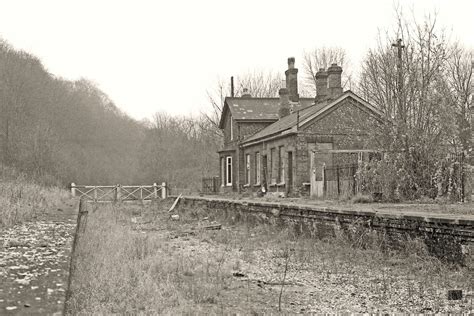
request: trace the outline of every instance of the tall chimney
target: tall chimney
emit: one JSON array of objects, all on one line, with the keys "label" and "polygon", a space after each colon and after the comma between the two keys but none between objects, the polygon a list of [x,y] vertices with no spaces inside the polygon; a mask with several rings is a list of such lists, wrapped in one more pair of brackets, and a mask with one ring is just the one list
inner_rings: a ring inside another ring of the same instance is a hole
[{"label": "tall chimney", "polygon": [[290,57],[289,59],[288,57],[288,70],[285,71],[286,79],[286,88],[288,89],[289,95],[289,99],[293,102],[298,102],[299,100],[298,88],[297,77],[298,69],[294,67],[295,65],[295,59],[294,57]]},{"label": "tall chimney", "polygon": [[251,98],[251,94],[249,92],[247,88],[243,88],[243,89],[242,93],[241,98]]},{"label": "tall chimney", "polygon": [[328,94],[328,74],[325,70],[324,68],[320,68],[318,72],[317,71],[315,76],[316,82],[316,101],[320,101],[326,99]]},{"label": "tall chimney", "polygon": [[290,114],[289,94],[289,92],[287,88],[281,88],[279,91],[280,100],[279,117],[280,119]]},{"label": "tall chimney", "polygon": [[327,71],[328,75],[328,88],[329,96],[332,100],[333,99],[337,98],[343,91],[341,83],[341,80],[342,68],[335,63],[333,63],[328,69]]}]

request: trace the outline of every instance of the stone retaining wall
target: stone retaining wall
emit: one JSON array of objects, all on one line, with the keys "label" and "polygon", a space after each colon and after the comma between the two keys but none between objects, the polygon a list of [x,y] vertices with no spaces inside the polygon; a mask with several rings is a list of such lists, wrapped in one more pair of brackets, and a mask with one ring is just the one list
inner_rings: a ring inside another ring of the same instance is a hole
[{"label": "stone retaining wall", "polygon": [[453,216],[408,214],[395,213],[391,214],[366,211],[339,210],[334,208],[260,201],[240,200],[200,197],[182,197],[179,208],[188,209],[201,208],[246,220],[252,218],[262,222],[278,224],[289,224],[302,233],[308,233],[312,236],[323,238],[344,234],[349,238],[357,238],[365,232],[376,232],[378,236],[382,236],[387,245],[393,247],[399,247],[405,240],[417,238],[425,242],[429,251],[440,259],[450,262],[464,263],[466,258],[473,256],[474,234],[474,217],[466,216],[453,217]]}]

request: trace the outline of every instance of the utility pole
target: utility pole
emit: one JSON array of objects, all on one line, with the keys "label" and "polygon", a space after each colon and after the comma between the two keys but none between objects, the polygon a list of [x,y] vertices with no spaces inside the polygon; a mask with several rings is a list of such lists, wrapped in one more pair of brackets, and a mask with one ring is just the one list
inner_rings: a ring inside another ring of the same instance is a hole
[{"label": "utility pole", "polygon": [[402,63],[402,51],[405,47],[402,43],[402,39],[398,39],[397,42],[392,44],[392,47],[396,47],[397,49],[397,66],[398,78],[397,82],[398,98],[398,108],[399,116],[401,116],[403,122],[406,123],[406,113],[404,113],[403,104],[402,94],[403,92],[403,84]]},{"label": "utility pole", "polygon": [[398,120],[397,124],[398,134],[401,139],[404,143],[406,153],[407,155],[409,150],[408,146],[407,123],[407,115],[406,110],[404,105],[403,90],[403,84],[402,61],[403,63],[402,56],[402,50],[406,47],[402,43],[402,39],[398,38],[396,42],[391,45],[397,48],[397,86],[397,97],[398,105],[397,103]]}]

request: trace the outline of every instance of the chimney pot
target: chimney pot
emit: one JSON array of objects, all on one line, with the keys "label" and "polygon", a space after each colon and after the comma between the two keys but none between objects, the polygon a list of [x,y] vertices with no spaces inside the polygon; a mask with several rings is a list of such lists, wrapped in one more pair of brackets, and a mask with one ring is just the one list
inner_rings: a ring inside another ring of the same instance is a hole
[{"label": "chimney pot", "polygon": [[289,57],[288,60],[288,69],[293,69],[295,64],[295,58],[293,57]]},{"label": "chimney pot", "polygon": [[243,88],[241,98],[251,98],[251,94],[249,93],[248,88]]}]

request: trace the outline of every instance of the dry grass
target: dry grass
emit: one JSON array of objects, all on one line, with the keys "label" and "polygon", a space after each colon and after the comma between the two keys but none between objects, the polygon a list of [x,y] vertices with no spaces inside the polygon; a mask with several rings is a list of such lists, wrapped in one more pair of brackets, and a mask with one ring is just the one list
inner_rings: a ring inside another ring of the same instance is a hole
[{"label": "dry grass", "polygon": [[68,199],[69,194],[66,190],[55,187],[47,187],[35,183],[25,175],[17,173],[13,170],[2,167],[3,171],[3,177],[0,177],[0,228],[13,225],[37,217],[42,214],[45,210],[53,208]]},{"label": "dry grass", "polygon": [[[231,214],[227,217],[208,213],[202,210],[180,211],[180,221],[171,221],[166,210],[169,205],[154,204],[150,206],[125,205],[119,206],[101,206],[89,214],[85,235],[81,238],[76,251],[76,268],[73,277],[69,314],[109,313],[130,314],[237,314],[278,313],[280,298],[282,313],[313,312],[473,312],[472,296],[462,301],[446,301],[447,289],[460,288],[467,294],[472,295],[472,264],[463,268],[446,266],[426,253],[424,245],[415,240],[409,242],[401,252],[380,251],[380,240],[368,234],[360,234],[361,238],[349,240],[342,236],[326,240],[318,240],[296,235],[294,229],[240,221]],[[215,220],[223,224],[223,230],[211,231],[200,229]]]}]

